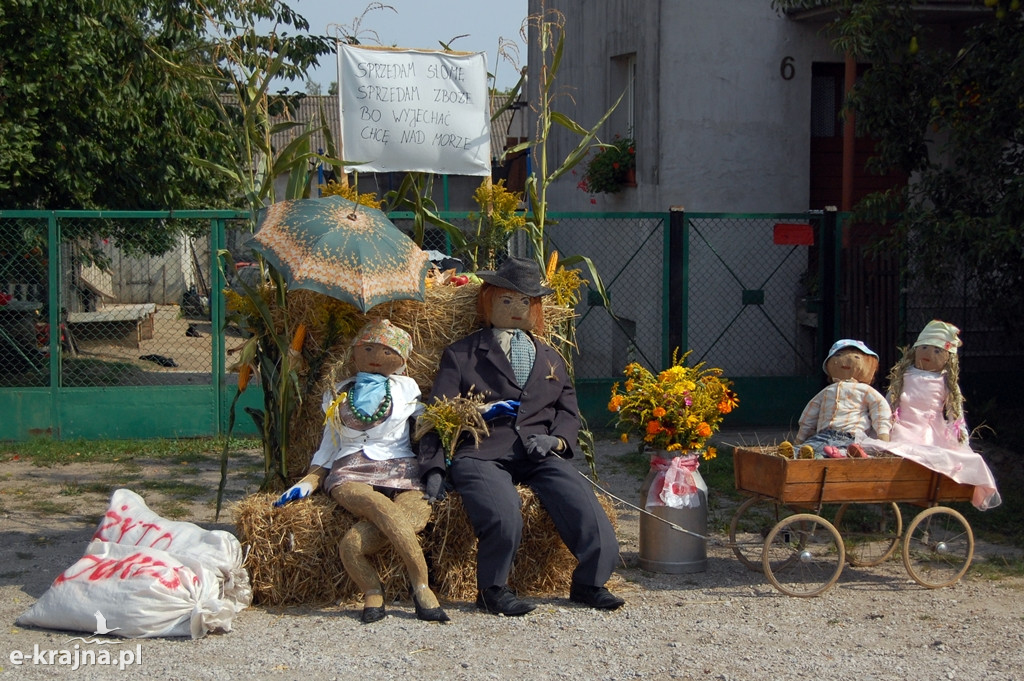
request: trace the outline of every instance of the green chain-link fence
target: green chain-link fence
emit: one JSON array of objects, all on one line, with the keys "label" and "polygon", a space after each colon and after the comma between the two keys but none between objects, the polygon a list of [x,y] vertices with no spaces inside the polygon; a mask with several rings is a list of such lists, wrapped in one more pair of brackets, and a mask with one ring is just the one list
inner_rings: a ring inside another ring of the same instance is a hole
[{"label": "green chain-link fence", "polygon": [[[619,374],[628,362],[636,361],[655,368],[662,363],[666,319],[664,306],[665,272],[663,266],[666,214],[595,215],[589,214],[555,214],[546,229],[546,235],[563,259],[576,255],[585,255],[591,259],[605,286],[610,307],[605,306],[592,280],[578,308],[577,332],[579,351],[575,364],[576,378],[581,379],[602,379]],[[583,276],[589,280],[591,275],[580,265],[575,265],[583,270]]]},{"label": "green chain-link fence", "polygon": [[689,260],[687,337],[694,361],[704,361],[723,368],[728,375],[755,377],[817,374],[815,355],[818,322],[812,281],[817,277],[808,259],[808,248],[806,244],[778,243],[775,226],[783,225],[792,230],[798,225],[806,226],[809,235],[817,231],[817,222],[805,215],[743,216],[695,214],[687,216]]},{"label": "green chain-link fence", "polygon": [[0,386],[13,386],[22,384],[16,377],[32,371],[38,384],[47,385],[49,381],[48,361],[49,345],[49,325],[45,314],[49,294],[48,273],[49,256],[46,223],[28,219],[10,219],[0,221]]},{"label": "green chain-link fence", "polygon": [[[891,363],[897,345],[907,344],[928,319],[938,317],[961,323],[970,367],[998,370],[1005,358],[1019,354],[991,322],[973,319],[979,290],[966,263],[959,271],[956,297],[901,287],[898,261],[868,255],[867,246],[843,242],[842,215],[673,213],[551,213],[545,234],[562,258],[584,254],[592,260],[608,292],[609,308],[591,285],[578,307],[576,375],[582,409],[595,431],[604,427],[610,386],[632,360],[658,371],[669,363],[674,349],[692,350],[690,360],[720,367],[735,381],[742,403],[732,422],[789,424],[822,383],[821,356],[838,334],[866,339]],[[0,439],[21,439],[35,433],[61,438],[211,435],[223,432],[235,377],[224,369],[242,339],[222,328],[223,289],[248,272],[250,224],[245,215],[229,211],[118,213],[0,211],[0,410]],[[164,233],[167,220],[174,220],[179,236],[161,245],[155,257],[114,243],[154,244],[141,236]],[[241,267],[223,280],[212,255],[224,247]],[[449,252],[444,232],[429,227],[424,234],[424,249]],[[471,215],[446,213],[442,216],[466,230],[475,228]],[[262,406],[258,389],[243,394],[243,405]],[[413,231],[409,214],[393,215],[398,226]]]},{"label": "green chain-link fence", "polygon": [[[0,225],[8,250],[3,259],[2,289],[13,298],[4,306],[3,349],[0,358],[0,382],[6,386],[49,386],[50,310],[55,306],[61,355],[58,376],[61,388],[212,384],[215,342],[221,343],[221,328],[211,320],[212,279],[215,263],[211,255],[211,220],[176,218],[181,232],[166,251],[157,255],[116,247],[110,237],[62,238],[56,250],[56,261],[51,264],[47,219],[0,220]],[[121,218],[113,228],[110,219],[83,215],[60,218],[58,222],[59,235],[101,235],[110,231],[144,233],[154,228],[163,229],[166,218]],[[241,341],[229,334],[224,340],[229,349]]]}]

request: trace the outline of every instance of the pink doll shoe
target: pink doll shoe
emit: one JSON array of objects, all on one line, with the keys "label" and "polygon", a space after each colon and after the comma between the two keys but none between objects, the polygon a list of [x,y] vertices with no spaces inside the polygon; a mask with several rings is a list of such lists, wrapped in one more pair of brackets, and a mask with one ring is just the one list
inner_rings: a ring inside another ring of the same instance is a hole
[{"label": "pink doll shoe", "polygon": [[868,458],[868,456],[864,449],[858,444],[854,443],[854,444],[849,445],[847,450],[849,458]]},{"label": "pink doll shoe", "polygon": [[827,458],[846,458],[846,454],[834,446],[825,446],[823,450]]}]

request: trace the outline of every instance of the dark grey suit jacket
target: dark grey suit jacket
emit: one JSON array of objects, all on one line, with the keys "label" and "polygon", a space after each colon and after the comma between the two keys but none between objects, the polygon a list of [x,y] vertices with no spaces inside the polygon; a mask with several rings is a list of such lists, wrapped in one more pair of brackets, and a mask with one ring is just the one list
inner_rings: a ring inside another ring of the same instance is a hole
[{"label": "dark grey suit jacket", "polygon": [[[468,396],[471,392],[485,394],[486,401],[505,400],[520,400],[518,416],[497,419],[489,423],[491,433],[476,446],[471,438],[463,438],[454,455],[489,460],[504,457],[514,450],[523,451],[523,440],[531,434],[548,434],[560,437],[566,444],[566,450],[559,455],[566,459],[573,457],[581,424],[575,388],[570,380],[565,363],[556,350],[534,338],[536,349],[535,363],[525,386],[519,386],[507,357],[501,348],[491,328],[480,330],[452,344],[444,351],[427,403],[438,397]],[[420,472],[425,477],[431,470],[445,469],[444,453],[436,433],[430,432],[420,441],[419,454]]]}]

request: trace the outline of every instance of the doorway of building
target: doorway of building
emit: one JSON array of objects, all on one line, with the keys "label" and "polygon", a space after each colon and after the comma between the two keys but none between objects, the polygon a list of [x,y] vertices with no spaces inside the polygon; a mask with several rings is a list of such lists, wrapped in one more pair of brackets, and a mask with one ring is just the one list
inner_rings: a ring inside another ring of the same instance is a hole
[{"label": "doorway of building", "polygon": [[[880,253],[871,245],[890,232],[886,224],[851,222],[843,225],[840,288],[840,329],[843,336],[862,340],[879,353],[881,374],[896,361],[899,320],[899,260],[890,252]],[[845,96],[845,65],[841,63],[814,63],[812,67],[812,87],[809,210],[823,210],[829,205],[844,210],[852,208],[867,195],[906,184],[907,178],[903,173],[892,171],[886,174],[876,174],[866,169],[867,161],[874,151],[875,140],[861,134],[855,135],[851,206],[843,206],[843,131],[847,122],[841,114]],[[817,250],[811,247],[809,255],[809,272],[816,272]],[[867,65],[857,65],[858,78],[866,71]]]}]

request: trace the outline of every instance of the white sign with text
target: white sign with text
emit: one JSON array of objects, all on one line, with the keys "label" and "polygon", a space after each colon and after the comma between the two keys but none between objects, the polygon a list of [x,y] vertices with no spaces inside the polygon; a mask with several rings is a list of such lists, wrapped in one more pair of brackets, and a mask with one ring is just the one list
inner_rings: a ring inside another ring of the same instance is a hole
[{"label": "white sign with text", "polygon": [[339,49],[339,82],[344,160],[359,164],[346,167],[346,171],[355,170],[365,172],[417,171],[444,174],[486,176],[491,173],[489,112],[485,53],[468,54],[406,49],[376,49],[340,44]]}]

